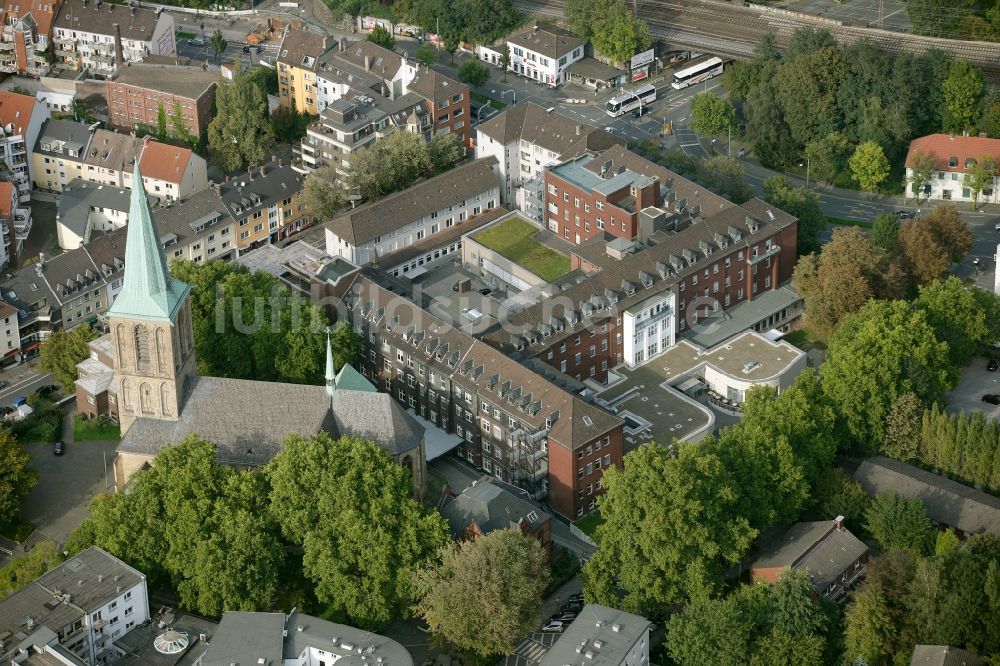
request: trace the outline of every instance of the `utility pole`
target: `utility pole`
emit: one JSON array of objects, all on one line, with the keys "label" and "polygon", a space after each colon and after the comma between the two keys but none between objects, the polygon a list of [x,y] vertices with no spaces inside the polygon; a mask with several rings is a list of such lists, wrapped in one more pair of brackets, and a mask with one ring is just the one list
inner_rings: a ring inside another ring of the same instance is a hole
[{"label": "utility pole", "polygon": [[883,26],[884,12],[884,0],[879,0],[878,15],[878,28],[883,30],[884,24]]}]

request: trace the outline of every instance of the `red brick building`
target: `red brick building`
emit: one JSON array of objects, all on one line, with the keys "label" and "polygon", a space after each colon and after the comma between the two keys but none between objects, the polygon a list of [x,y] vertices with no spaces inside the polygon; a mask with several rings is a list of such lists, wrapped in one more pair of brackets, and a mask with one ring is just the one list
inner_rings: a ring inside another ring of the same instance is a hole
[{"label": "red brick building", "polygon": [[472,147],[472,120],[470,116],[470,90],[468,86],[433,70],[426,69],[418,71],[408,86],[408,90],[421,96],[433,105],[432,134],[454,133],[460,135],[465,146]]},{"label": "red brick building", "polygon": [[179,108],[183,121],[194,137],[199,137],[206,131],[211,118],[218,78],[218,73],[211,70],[204,70],[200,67],[133,63],[128,66],[120,68],[115,79],[106,82],[106,97],[110,122],[117,127],[133,129],[141,125],[156,128],[161,105],[167,116],[168,130],[172,130],[174,116]]}]

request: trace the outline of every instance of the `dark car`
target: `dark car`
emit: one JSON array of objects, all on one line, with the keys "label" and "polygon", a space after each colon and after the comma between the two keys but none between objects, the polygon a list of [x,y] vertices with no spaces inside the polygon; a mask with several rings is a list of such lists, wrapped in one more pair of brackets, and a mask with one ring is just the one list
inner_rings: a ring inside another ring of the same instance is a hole
[{"label": "dark car", "polygon": [[65,450],[65,446],[63,441],[57,441],[54,445],[54,455],[63,455]]},{"label": "dark car", "polygon": [[582,601],[571,601],[564,604],[560,607],[560,612],[579,612],[583,607]]},{"label": "dark car", "polygon": [[0,390],[7,388],[9,386],[9,382],[4,380],[0,380]]},{"label": "dark car", "polygon": [[1000,359],[993,358],[988,362],[987,371],[994,372],[1000,369]]},{"label": "dark car", "polygon": [[36,392],[41,396],[51,396],[59,391],[59,387],[56,385],[50,385],[39,387]]},{"label": "dark car", "polygon": [[895,212],[896,217],[901,220],[906,219],[913,219],[915,214],[911,211],[905,210],[899,210]]},{"label": "dark car", "polygon": [[566,624],[572,623],[578,616],[578,614],[573,612],[567,612],[554,615],[549,619],[552,621],[557,621],[562,622]]},{"label": "dark car", "polygon": [[633,118],[639,118],[649,112],[649,106],[642,106],[632,111]]},{"label": "dark car", "polygon": [[1000,394],[987,394],[982,396],[982,401],[986,403],[996,405],[1000,405]]},{"label": "dark car", "polygon": [[259,54],[261,51],[261,47],[258,45],[245,45],[242,47],[242,51],[244,54],[248,54],[252,52]]}]

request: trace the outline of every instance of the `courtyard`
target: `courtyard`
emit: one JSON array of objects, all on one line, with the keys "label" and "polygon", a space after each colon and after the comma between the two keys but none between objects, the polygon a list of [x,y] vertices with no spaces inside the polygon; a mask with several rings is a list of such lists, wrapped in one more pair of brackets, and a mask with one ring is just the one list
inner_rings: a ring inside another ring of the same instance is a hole
[{"label": "courtyard", "polygon": [[530,271],[547,282],[552,282],[569,272],[570,268],[569,258],[535,239],[536,234],[540,233],[539,228],[526,220],[518,217],[513,218],[491,226],[473,236],[475,241]]}]

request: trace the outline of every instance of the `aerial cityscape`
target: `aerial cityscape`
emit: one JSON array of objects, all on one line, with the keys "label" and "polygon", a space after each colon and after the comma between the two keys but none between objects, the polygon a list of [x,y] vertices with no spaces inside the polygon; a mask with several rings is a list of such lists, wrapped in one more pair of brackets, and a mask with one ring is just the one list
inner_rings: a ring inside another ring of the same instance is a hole
[{"label": "aerial cityscape", "polygon": [[1000,666],[1000,0],[164,0],[3,0],[0,71],[0,666]]}]

